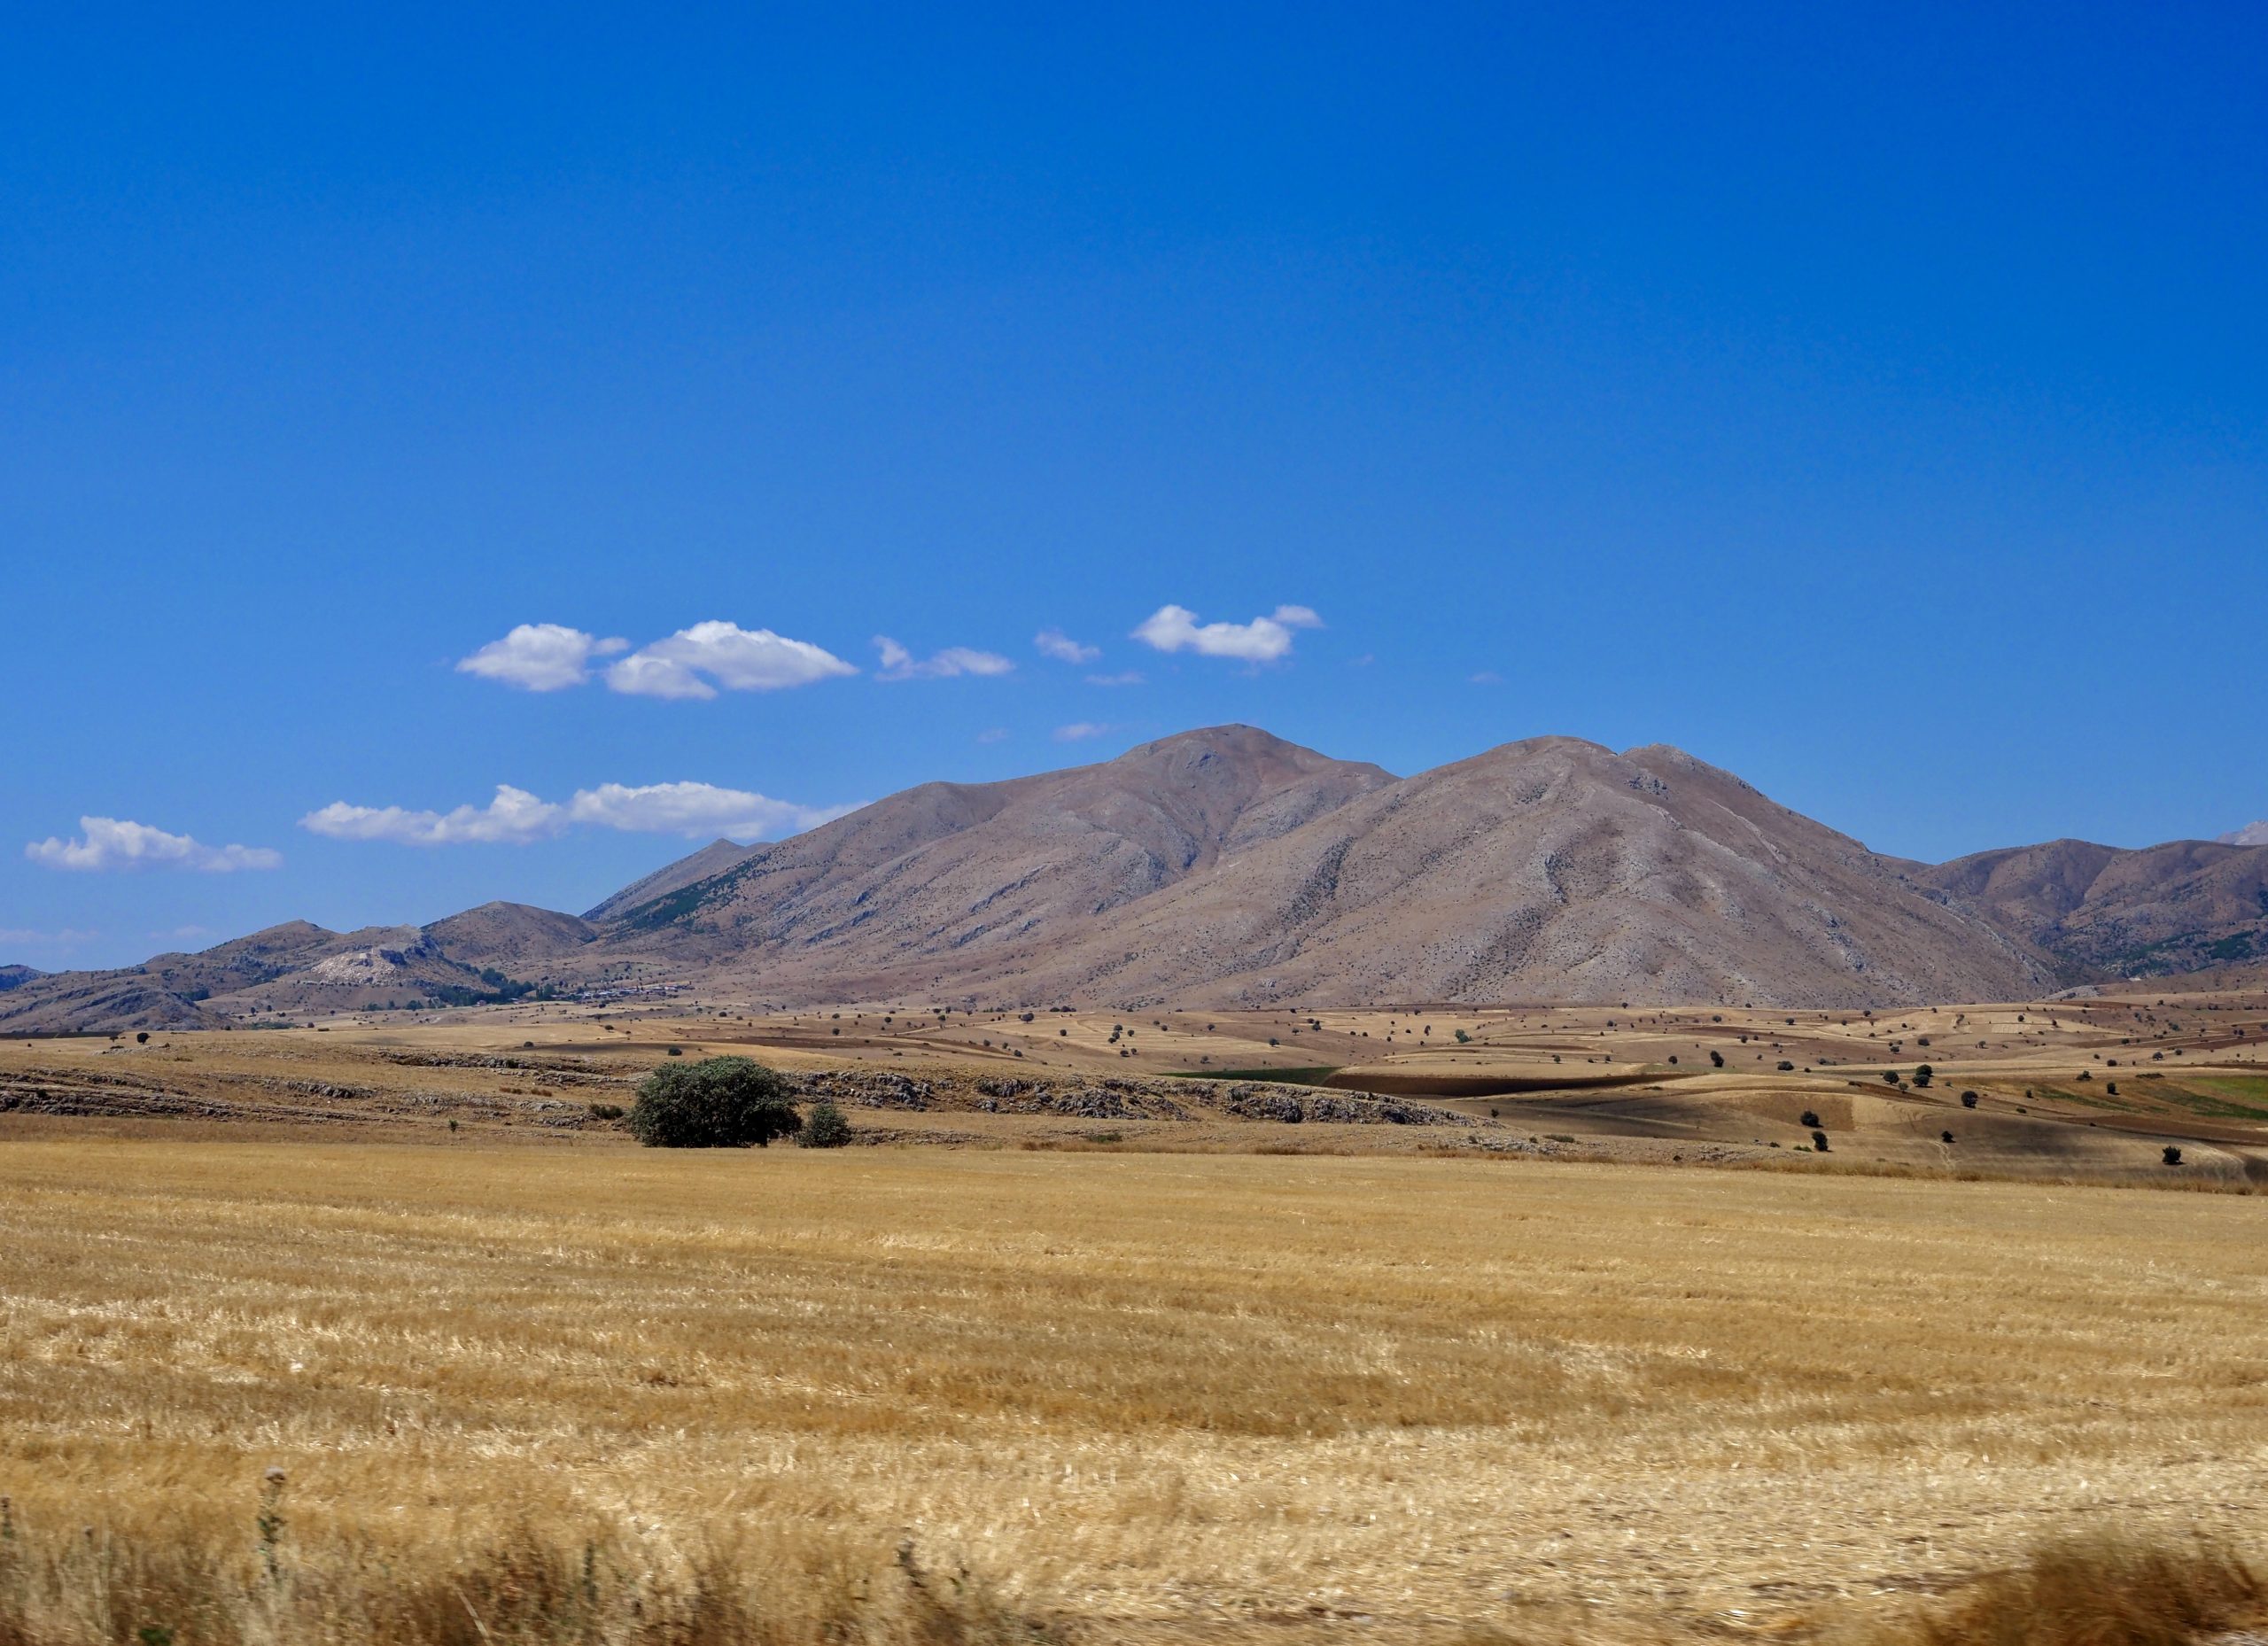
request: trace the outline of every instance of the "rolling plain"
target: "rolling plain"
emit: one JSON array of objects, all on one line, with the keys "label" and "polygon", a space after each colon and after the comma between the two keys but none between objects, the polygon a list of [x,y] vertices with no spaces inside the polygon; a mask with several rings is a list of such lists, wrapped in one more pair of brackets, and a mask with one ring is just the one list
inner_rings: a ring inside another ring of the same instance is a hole
[{"label": "rolling plain", "polygon": [[[2268,1542],[2268,1200],[2254,1192],[2268,1148],[2267,997],[2242,987],[1886,1013],[1542,1008],[1243,1015],[833,1009],[769,1018],[545,1006],[330,1021],[288,1029],[0,1042],[0,1477],[10,1502],[0,1598],[28,1642],[326,1640],[1657,1640],[1838,1636],[1953,1599],[2043,1540],[2080,1533]],[[635,1149],[604,1112],[671,1051],[756,1054],[843,1101],[864,1147],[687,1153]]]}]

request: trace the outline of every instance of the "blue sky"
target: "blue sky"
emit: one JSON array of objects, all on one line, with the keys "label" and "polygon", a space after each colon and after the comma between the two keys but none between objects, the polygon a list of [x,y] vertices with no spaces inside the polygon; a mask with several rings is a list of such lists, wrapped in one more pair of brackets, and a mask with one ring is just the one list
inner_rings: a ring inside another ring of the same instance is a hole
[{"label": "blue sky", "polygon": [[1237,719],[1404,773],[1537,733],[1681,744],[1881,850],[1930,858],[2068,833],[2125,844],[2219,832],[2267,813],[2268,276],[2268,14],[2251,7],[976,8],[64,10],[11,19],[0,50],[0,514],[13,732],[0,793],[0,962],[115,964],[300,915],[334,926],[431,919],[495,896],[578,910],[733,821],[778,829],[926,779],[988,780],[1095,757],[1186,726]]}]

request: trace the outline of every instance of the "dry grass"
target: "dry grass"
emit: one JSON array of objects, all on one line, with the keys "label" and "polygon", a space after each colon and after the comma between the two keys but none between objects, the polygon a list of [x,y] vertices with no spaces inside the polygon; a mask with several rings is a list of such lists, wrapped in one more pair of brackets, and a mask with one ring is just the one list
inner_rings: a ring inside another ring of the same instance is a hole
[{"label": "dry grass", "polygon": [[1866,1633],[1868,1646],[2184,1646],[2260,1618],[2268,1593],[2245,1563],[2224,1549],[2202,1541],[2185,1546],[2129,1541],[2108,1534],[2044,1545],[2014,1567],[1986,1573],[1949,1605]]},{"label": "dry grass", "polygon": [[[677,1156],[629,1151],[68,1139],[0,1146],[0,1462],[43,1645],[132,1640],[147,1625],[193,1640],[447,1640],[459,1589],[492,1639],[540,1618],[549,1639],[944,1640],[1045,1627],[1098,1639],[1293,1638],[1362,1626],[1375,1640],[1691,1638],[1884,1612],[2103,1523],[2256,1547],[2268,1526],[2268,1289],[2258,1263],[2268,1201],[1974,1184],[1414,1160],[905,1150]],[[265,1623],[259,1499],[268,1468],[284,1470],[279,1562],[306,1611]],[[924,1611],[893,1557],[909,1533],[926,1569],[975,1572],[991,1587]],[[183,1572],[241,1602],[239,1623],[142,1616]],[[724,1634],[668,1634],[703,1604],[737,1619]],[[587,1546],[602,1596],[577,1599]]]}]

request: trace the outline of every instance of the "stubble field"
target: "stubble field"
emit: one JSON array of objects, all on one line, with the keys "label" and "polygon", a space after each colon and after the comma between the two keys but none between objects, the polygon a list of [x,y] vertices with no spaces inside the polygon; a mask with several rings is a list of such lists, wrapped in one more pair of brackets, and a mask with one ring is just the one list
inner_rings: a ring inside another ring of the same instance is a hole
[{"label": "stubble field", "polygon": [[[0,1147],[0,1488],[9,1498],[0,1596],[44,1641],[506,1639],[540,1588],[587,1640],[633,1639],[678,1595],[679,1640],[902,1638],[1637,1640],[1831,1631],[1926,1602],[2050,1536],[2098,1530],[2268,1542],[2268,1203],[2257,1197],[1528,1161],[900,1149],[666,1155],[602,1149],[120,1138],[25,1137]],[[742,1623],[703,1634],[698,1595],[730,1572]],[[389,1586],[425,1596],[416,1627],[371,1597]]]}]

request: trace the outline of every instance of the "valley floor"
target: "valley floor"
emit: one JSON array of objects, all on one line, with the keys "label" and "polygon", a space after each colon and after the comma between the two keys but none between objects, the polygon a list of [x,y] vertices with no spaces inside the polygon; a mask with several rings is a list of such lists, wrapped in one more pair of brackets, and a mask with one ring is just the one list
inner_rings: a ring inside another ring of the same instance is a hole
[{"label": "valley floor", "polygon": [[[1109,1640],[1257,1639],[1698,1639],[1809,1628],[1912,1605],[2072,1529],[2216,1533],[2256,1554],[2268,1545],[2268,1199],[1812,1174],[1674,1170],[1521,1160],[890,1149],[662,1154],[606,1145],[521,1148],[502,1127],[414,1144],[115,1132],[82,1121],[70,1135],[0,1137],[0,1486],[16,1547],[68,1550],[185,1537],[245,1567],[447,1572],[467,1549],[523,1535],[665,1567],[720,1545],[754,1548],[783,1588],[818,1570],[888,1572],[906,1539],[929,1572],[968,1570],[1021,1610]],[[183,1620],[116,1616],[108,1640]]]}]

